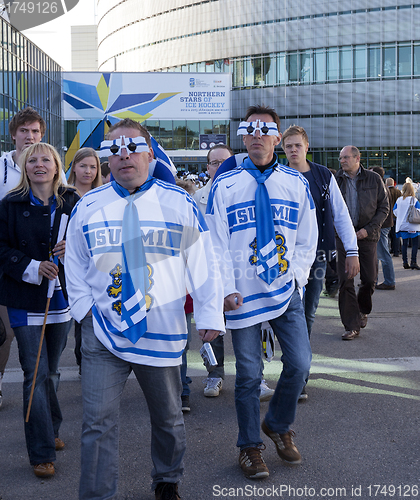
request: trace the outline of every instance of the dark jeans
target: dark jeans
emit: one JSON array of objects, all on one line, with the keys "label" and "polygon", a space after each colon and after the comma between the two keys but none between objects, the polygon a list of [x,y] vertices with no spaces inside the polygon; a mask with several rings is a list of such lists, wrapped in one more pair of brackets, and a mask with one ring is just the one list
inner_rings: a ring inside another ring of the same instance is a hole
[{"label": "dark jeans", "polygon": [[326,261],[325,252],[321,251],[317,251],[317,256],[311,268],[308,282],[305,287],[305,292],[303,301],[309,338],[311,335],[312,328],[315,318],[316,310],[317,310],[326,272],[327,263]]},{"label": "dark jeans", "polygon": [[[71,321],[63,323],[46,325],[44,341],[42,347],[29,421],[25,425],[25,434],[28,453],[31,465],[55,461],[56,456],[55,449],[55,437],[58,437],[59,430],[62,420],[62,416],[57,396],[57,392],[60,375],[58,371],[58,366],[61,355],[66,345],[68,332],[71,325]],[[27,410],[33,379],[42,327],[43,326],[22,326],[14,329],[15,334],[18,344],[20,364],[24,373],[23,394],[24,403],[23,407],[25,419]]]},{"label": "dark jeans", "polygon": [[393,225],[390,229],[389,238],[390,238],[391,246],[390,252],[395,256],[399,256],[401,244],[400,243],[400,238],[396,237],[395,224],[395,219],[394,222],[394,227]]},{"label": "dark jeans", "polygon": [[345,270],[345,263],[346,253],[341,241],[338,237],[336,240],[337,252],[337,269],[340,281],[339,300],[339,308],[341,320],[344,326],[346,331],[356,330],[360,330],[360,313],[369,314],[372,309],[372,296],[374,292],[378,272],[377,251],[377,242],[362,240],[358,240],[358,244],[360,267],[360,274],[361,284],[357,294],[355,288],[354,279],[348,279]]},{"label": "dark jeans", "polygon": [[408,244],[410,240],[411,242],[412,247],[411,252],[411,264],[416,264],[417,262],[417,255],[419,240],[418,242],[419,238],[417,235],[416,237],[403,239],[402,246],[402,257],[403,263],[408,264]]},{"label": "dark jeans", "polygon": [[80,368],[81,364],[81,342],[82,344],[81,335],[81,325],[78,321],[74,321],[74,330],[75,346],[74,351],[76,359],[77,364]]}]

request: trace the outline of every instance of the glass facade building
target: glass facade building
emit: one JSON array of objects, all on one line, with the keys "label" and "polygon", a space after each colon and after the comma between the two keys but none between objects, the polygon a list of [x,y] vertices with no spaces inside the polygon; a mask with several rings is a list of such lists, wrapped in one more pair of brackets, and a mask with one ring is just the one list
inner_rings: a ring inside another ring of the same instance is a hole
[{"label": "glass facade building", "polygon": [[338,168],[338,154],[343,145],[354,144],[361,150],[364,166],[380,165],[401,184],[408,175],[420,181],[420,4],[403,0],[381,0],[301,1],[267,0],[258,4],[249,0],[160,0],[140,4],[134,0],[116,1],[100,0],[98,4],[99,14],[98,35],[99,47],[98,58],[100,71],[230,72],[232,79],[232,112],[230,144],[237,152],[243,150],[242,141],[236,137],[237,124],[250,104],[263,103],[275,108],[280,115],[283,130],[292,124],[299,124],[307,130],[314,160],[333,168]]},{"label": "glass facade building", "polygon": [[46,120],[47,128],[43,141],[53,144],[59,151],[63,145],[61,111],[61,67],[21,33],[0,16],[1,45],[0,60],[0,152],[9,151],[15,149],[12,140],[9,135],[8,124],[11,118],[20,110],[28,106],[32,107]]}]

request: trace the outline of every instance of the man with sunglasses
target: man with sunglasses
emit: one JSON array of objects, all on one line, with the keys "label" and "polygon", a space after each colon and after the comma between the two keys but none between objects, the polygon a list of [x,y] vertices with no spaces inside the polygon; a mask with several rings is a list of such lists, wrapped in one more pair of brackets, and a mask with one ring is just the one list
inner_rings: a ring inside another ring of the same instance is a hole
[{"label": "man with sunglasses", "polygon": [[147,401],[151,424],[152,487],[156,500],[179,500],[178,485],[183,473],[183,458],[186,446],[185,429],[181,408],[181,384],[179,367],[187,336],[184,308],[186,291],[193,296],[197,329],[203,342],[212,341],[224,327],[222,311],[223,298],[209,232],[202,216],[192,199],[184,190],[150,176],[149,165],[153,155],[148,131],[138,123],[126,118],[110,128],[105,141],[101,143],[100,156],[107,156],[114,181],[86,194],[73,212],[68,228],[65,266],[71,314],[82,326],[82,372],[83,422],[79,500],[116,498],[117,494],[118,470],[118,418],[122,393],[128,376],[133,371]]},{"label": "man with sunglasses", "polygon": [[290,464],[300,464],[301,457],[292,439],[294,434],[290,427],[295,417],[298,399],[309,373],[311,352],[302,302],[302,289],[306,283],[315,255],[318,235],[315,210],[308,183],[300,173],[279,163],[274,150],[281,143],[280,119],[273,109],[263,106],[251,106],[248,110],[238,129],[248,154],[240,166],[217,177],[210,192],[206,216],[218,260],[224,288],[226,325],[231,331],[236,363],[235,401],[239,431],[237,445],[240,449],[239,463],[246,478],[259,479],[269,476],[269,472],[260,451],[264,448],[260,433],[261,322],[269,322],[281,346],[283,369],[262,425],[263,432],[274,441],[278,454],[282,460]]}]

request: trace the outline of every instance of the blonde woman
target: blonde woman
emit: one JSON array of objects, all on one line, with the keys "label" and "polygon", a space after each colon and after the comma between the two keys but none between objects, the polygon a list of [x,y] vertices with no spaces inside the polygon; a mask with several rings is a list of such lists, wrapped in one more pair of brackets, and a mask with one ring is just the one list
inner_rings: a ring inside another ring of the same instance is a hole
[{"label": "blonde woman", "polygon": [[0,202],[0,304],[5,305],[18,344],[19,358],[24,375],[23,391],[24,411],[26,415],[31,390],[47,300],[47,293],[50,280],[56,281],[54,292],[50,304],[29,420],[24,427],[29,460],[37,477],[49,477],[55,473],[53,462],[56,458],[56,451],[64,447],[63,441],[58,437],[62,416],[56,392],[59,380],[58,366],[61,354],[65,347],[71,322],[64,281],[64,266],[56,259],[63,259],[65,251],[65,241],[57,242],[61,214],[70,214],[79,197],[74,188],[62,184],[62,164],[57,152],[50,144],[36,143],[25,149],[19,159],[21,174],[20,183]]},{"label": "blonde woman", "polygon": [[[409,207],[413,204],[418,209],[420,209],[419,201],[415,197],[415,190],[412,182],[406,182],[402,188],[402,196],[397,199],[392,211],[396,217],[396,236],[397,238],[401,237],[403,242],[402,245],[402,251],[403,265],[404,269],[410,269],[420,270],[420,268],[417,264],[418,238],[420,231],[420,224],[415,224],[408,222],[407,218]],[[410,239],[412,243],[411,260],[410,266],[408,262],[407,247]]]},{"label": "blonde woman", "polygon": [[68,180],[69,184],[76,187],[78,193],[82,196],[92,189],[102,185],[102,178],[99,158],[95,150],[91,148],[86,147],[78,150],[74,156]]}]

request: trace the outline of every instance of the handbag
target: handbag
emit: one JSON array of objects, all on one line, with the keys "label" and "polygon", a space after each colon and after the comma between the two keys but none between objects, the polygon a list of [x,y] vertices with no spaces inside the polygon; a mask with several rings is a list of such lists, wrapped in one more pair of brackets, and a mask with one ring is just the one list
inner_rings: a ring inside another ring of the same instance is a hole
[{"label": "handbag", "polygon": [[409,223],[416,224],[420,224],[420,212],[415,206],[416,201],[413,197],[414,201],[414,204],[412,199],[410,202],[410,205],[407,212],[407,220]]}]

